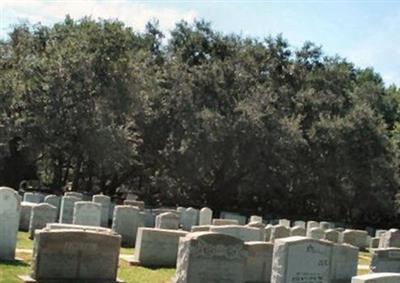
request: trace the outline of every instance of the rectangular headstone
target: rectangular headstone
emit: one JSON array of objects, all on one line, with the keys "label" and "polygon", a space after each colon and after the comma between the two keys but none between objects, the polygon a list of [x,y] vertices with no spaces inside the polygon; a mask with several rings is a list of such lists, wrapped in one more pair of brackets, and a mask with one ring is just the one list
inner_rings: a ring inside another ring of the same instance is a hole
[{"label": "rectangular headstone", "polygon": [[102,208],[101,204],[88,201],[78,201],[74,203],[73,224],[77,225],[100,226],[101,226]]},{"label": "rectangular headstone", "polygon": [[244,246],[246,253],[245,265],[244,270],[244,274],[245,282],[270,283],[272,265],[273,245],[272,243],[260,242],[245,242]]},{"label": "rectangular headstone", "polygon": [[114,210],[114,217],[112,225],[113,232],[114,231],[122,236],[122,243],[124,246],[133,247],[135,244],[137,231],[140,226],[140,212],[139,208],[131,206],[121,205],[122,206],[117,205]]},{"label": "rectangular headstone", "polygon": [[381,272],[400,272],[400,248],[378,248],[380,249],[376,249],[372,250],[372,259],[370,265],[370,272],[376,273]]},{"label": "rectangular headstone", "polygon": [[250,227],[238,225],[227,225],[223,226],[212,226],[210,229],[211,232],[221,233],[223,234],[232,236],[242,240],[243,241],[263,241],[264,239],[264,233],[261,229],[257,228]]},{"label": "rectangular headstone", "polygon": [[371,274],[361,275],[353,277],[351,283],[399,283],[400,281],[400,273],[379,273],[375,274]]},{"label": "rectangular headstone", "polygon": [[37,229],[41,229],[45,227],[47,223],[52,223],[56,221],[57,217],[57,208],[49,204],[45,203],[41,203],[33,207],[32,210],[29,229],[29,236],[32,240],[34,237],[35,232]]}]

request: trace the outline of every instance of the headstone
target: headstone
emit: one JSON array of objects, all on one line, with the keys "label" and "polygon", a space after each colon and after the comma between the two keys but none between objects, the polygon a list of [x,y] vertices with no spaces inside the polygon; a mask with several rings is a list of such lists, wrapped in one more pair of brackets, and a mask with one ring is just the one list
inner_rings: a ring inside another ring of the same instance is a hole
[{"label": "headstone", "polygon": [[314,221],[308,221],[307,224],[307,231],[313,228],[319,228],[319,226],[320,226],[318,222]]},{"label": "headstone", "polygon": [[381,234],[380,248],[383,248],[396,247],[400,248],[400,230],[398,229],[391,229],[385,232],[386,233]]},{"label": "headstone", "polygon": [[114,211],[114,217],[112,225],[112,230],[117,233],[121,235],[122,239],[122,245],[124,246],[133,247],[135,243],[137,231],[139,227],[140,223],[139,219],[140,217],[140,210],[136,207],[123,205],[121,206],[116,205]]},{"label": "headstone", "polygon": [[347,243],[351,245],[355,246],[363,250],[367,247],[367,238],[368,234],[367,232],[362,230],[358,230],[346,229],[345,231],[341,233],[341,237],[340,242],[343,243]]},{"label": "headstone", "polygon": [[374,273],[383,272],[400,272],[400,248],[378,248],[380,249],[376,249],[372,250],[372,258],[370,266],[370,272]]},{"label": "headstone", "polygon": [[338,243],[340,238],[340,232],[334,229],[329,229],[324,231],[324,239],[335,243]]},{"label": "headstone", "polygon": [[332,256],[331,277],[331,283],[347,283],[351,281],[351,278],[357,274],[358,257],[359,249],[353,246],[345,244],[333,244]]},{"label": "headstone", "polygon": [[273,228],[273,225],[269,224],[265,227],[264,231],[265,239],[265,241],[270,242],[271,240],[271,236]]},{"label": "headstone", "polygon": [[325,235],[324,234],[324,230],[320,228],[314,227],[316,228],[312,228],[309,230],[307,230],[307,237],[308,237],[319,240],[319,239],[323,239]]},{"label": "headstone", "polygon": [[56,195],[49,195],[45,197],[44,202],[49,204],[55,207],[56,207],[57,211],[57,217],[59,217],[60,208],[61,204],[61,197],[60,197]]},{"label": "headstone", "polygon": [[192,226],[198,224],[198,211],[195,209],[191,207],[188,207],[183,213],[183,223],[182,228],[187,231],[190,231]]},{"label": "headstone", "polygon": [[52,223],[56,221],[57,217],[57,208],[47,203],[42,203],[33,207],[32,210],[29,228],[29,236],[32,240],[34,238],[35,230],[44,228],[45,227],[47,223]]},{"label": "headstone", "polygon": [[130,200],[126,199],[128,200],[124,200],[123,204],[126,205],[134,206],[140,208],[138,209],[143,210],[145,207],[145,203],[142,201],[134,200]]},{"label": "headstone", "polygon": [[101,226],[104,227],[108,227],[108,219],[109,211],[111,203],[111,199],[109,196],[103,195],[94,195],[93,198],[93,202],[101,205]]},{"label": "headstone", "polygon": [[380,238],[381,236],[382,235],[386,233],[388,231],[386,230],[379,229],[375,231],[375,237]]},{"label": "headstone", "polygon": [[216,226],[229,225],[239,225],[239,221],[238,220],[230,219],[213,219],[212,221],[212,225]]},{"label": "headstone", "polygon": [[265,229],[266,225],[264,223],[260,222],[251,222],[246,225],[248,227],[252,227],[261,229]]},{"label": "headstone", "polygon": [[212,226],[213,225],[194,225],[196,226],[192,226],[191,230],[192,234],[194,232],[209,232]]},{"label": "headstone", "polygon": [[257,228],[250,227],[238,225],[227,225],[223,226],[212,226],[210,229],[211,232],[214,232],[232,236],[242,240],[243,241],[263,241],[265,236],[264,237],[264,233],[261,229]]},{"label": "headstone", "polygon": [[400,273],[379,273],[375,274],[370,274],[360,275],[353,277],[351,283],[399,283],[400,281]]},{"label": "headstone", "polygon": [[270,283],[271,273],[272,263],[273,245],[272,243],[260,242],[245,242],[244,246],[246,253],[245,265],[244,270],[244,282]]},{"label": "headstone", "polygon": [[245,260],[244,253],[244,246],[242,241],[234,237],[227,235],[209,232],[200,232],[189,234],[180,240],[179,247],[176,275],[173,281],[175,283],[194,283],[217,282],[244,283],[244,264]]},{"label": "headstone", "polygon": [[250,215],[249,223],[263,223],[263,218],[260,216],[252,215],[251,217]]},{"label": "headstone", "polygon": [[10,188],[6,187],[0,187],[0,260],[14,260],[15,254],[17,235],[19,223],[20,205],[20,198],[18,198],[16,191]]},{"label": "headstone", "polygon": [[115,206],[116,206],[115,202],[111,202],[110,204],[108,216],[108,222],[111,223],[112,223],[114,210],[115,210]]},{"label": "headstone", "polygon": [[77,225],[100,226],[101,222],[102,210],[101,204],[88,201],[78,201],[74,203],[73,224]]},{"label": "headstone", "polygon": [[134,261],[139,264],[144,266],[165,267],[174,267],[176,266],[179,238],[186,236],[187,232],[183,231],[151,228],[139,228],[137,234],[134,256]]},{"label": "headstone", "polygon": [[77,198],[79,200],[83,200],[83,194],[78,192],[70,191],[71,192],[66,192],[64,193],[64,197],[67,196],[69,196]]},{"label": "headstone", "polygon": [[107,283],[116,282],[121,237],[115,233],[94,232],[75,230],[48,230],[44,229],[36,232],[32,264],[32,278],[39,282],[86,282]]},{"label": "headstone", "polygon": [[45,197],[45,195],[41,193],[35,192],[25,192],[23,197],[23,201],[26,202],[36,203],[38,204],[43,202]]},{"label": "headstone", "polygon": [[37,205],[39,205],[37,203],[23,202],[21,202],[20,207],[19,231],[29,231],[29,227],[30,223],[32,208]]},{"label": "headstone", "polygon": [[270,241],[273,242],[277,239],[281,238],[290,237],[290,229],[285,226],[281,225],[275,225],[274,227],[273,225],[271,232]]},{"label": "headstone", "polygon": [[177,207],[176,211],[177,211],[180,218],[180,226],[184,225],[183,224],[183,216],[186,209],[185,207]]},{"label": "headstone", "polygon": [[294,221],[294,226],[298,226],[303,228],[306,229],[306,223],[304,221],[298,220],[299,221]]},{"label": "headstone", "polygon": [[290,238],[279,239],[275,240],[274,244],[273,261],[272,268],[271,283],[293,283],[297,282],[318,283],[330,283],[330,276],[332,249],[332,244],[330,243],[303,237],[288,237]]},{"label": "headstone", "polygon": [[370,243],[370,249],[374,249],[379,248],[380,238],[378,237],[373,237],[375,238],[371,238]]},{"label": "headstone", "polygon": [[140,212],[141,223],[142,221],[143,223],[143,227],[154,228],[155,226],[155,221],[156,215],[149,209],[145,209],[145,210]]},{"label": "headstone", "polygon": [[199,213],[199,225],[210,225],[212,221],[213,212],[212,211],[210,208],[205,207],[201,209]]},{"label": "headstone", "polygon": [[72,224],[73,219],[74,207],[75,202],[80,201],[80,199],[72,196],[63,196],[61,202],[60,214],[60,218],[59,222],[61,223]]},{"label": "headstone", "polygon": [[100,232],[104,232],[111,233],[112,231],[111,229],[98,226],[77,225],[73,224],[57,223],[48,223],[45,228],[48,230],[80,230],[85,231]]},{"label": "headstone", "polygon": [[175,230],[179,229],[180,219],[177,213],[167,212],[163,213],[162,213],[156,216],[155,227],[155,228],[164,229],[170,229]]},{"label": "headstone", "polygon": [[245,225],[247,222],[247,217],[244,216],[237,213],[231,212],[222,211],[220,214],[220,218],[225,219],[229,219],[236,220],[238,221],[240,225]]},{"label": "headstone", "polygon": [[290,236],[306,236],[306,231],[303,227],[297,226],[290,228]]},{"label": "headstone", "polygon": [[285,226],[285,227],[289,228],[291,227],[291,223],[290,220],[286,219],[280,219],[279,221],[279,225]]},{"label": "headstone", "polygon": [[330,223],[325,221],[321,221],[320,224],[320,228],[324,230],[327,230],[332,228]]}]

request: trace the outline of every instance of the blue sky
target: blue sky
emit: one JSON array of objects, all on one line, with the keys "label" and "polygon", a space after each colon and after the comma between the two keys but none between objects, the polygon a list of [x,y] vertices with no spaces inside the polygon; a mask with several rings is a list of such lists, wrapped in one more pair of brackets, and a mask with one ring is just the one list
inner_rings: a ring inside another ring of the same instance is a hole
[{"label": "blue sky", "polygon": [[25,20],[34,23],[50,24],[62,20],[66,14],[70,14],[73,18],[78,19],[85,15],[90,15],[95,18],[117,18],[138,30],[142,30],[148,20],[158,17],[162,29],[166,32],[174,27],[174,23],[182,19],[189,21],[196,19],[204,19],[211,22],[214,28],[225,33],[238,33],[243,35],[256,37],[261,39],[269,35],[282,34],[294,48],[299,47],[306,41],[311,41],[323,47],[324,52],[328,55],[339,55],[361,67],[372,67],[381,74],[387,84],[395,83],[400,86],[400,1],[333,1],[329,0],[311,1],[258,1],[254,0],[246,1],[167,1],[96,1],[58,0],[54,1],[0,0],[0,37],[5,38],[12,25]]}]

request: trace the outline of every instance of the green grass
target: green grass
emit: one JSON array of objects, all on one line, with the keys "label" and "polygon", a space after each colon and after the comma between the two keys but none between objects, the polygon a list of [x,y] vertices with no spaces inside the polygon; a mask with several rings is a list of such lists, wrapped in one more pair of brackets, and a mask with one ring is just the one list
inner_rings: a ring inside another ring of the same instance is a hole
[{"label": "green grass", "polygon": [[17,249],[32,249],[33,247],[33,241],[29,239],[29,233],[27,232],[18,232],[17,237]]},{"label": "green grass", "polygon": [[22,281],[17,278],[18,275],[26,275],[30,273],[30,269],[31,255],[29,254],[17,253],[17,257],[22,259],[22,261],[18,261],[8,262],[0,261],[0,283],[22,283],[20,282]]}]

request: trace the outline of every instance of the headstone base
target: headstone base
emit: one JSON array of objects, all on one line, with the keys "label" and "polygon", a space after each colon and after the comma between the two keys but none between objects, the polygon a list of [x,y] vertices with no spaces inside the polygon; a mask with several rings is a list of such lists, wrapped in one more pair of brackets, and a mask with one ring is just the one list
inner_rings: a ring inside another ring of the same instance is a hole
[{"label": "headstone base", "polygon": [[[47,280],[41,280],[39,281],[35,279],[28,275],[19,275],[18,278],[22,281],[26,283],[71,283],[71,279],[67,279]],[[78,280],[74,279],[73,282],[76,283],[125,283],[125,282],[117,278],[117,280],[105,280],[91,279],[93,280],[87,279]]]}]

